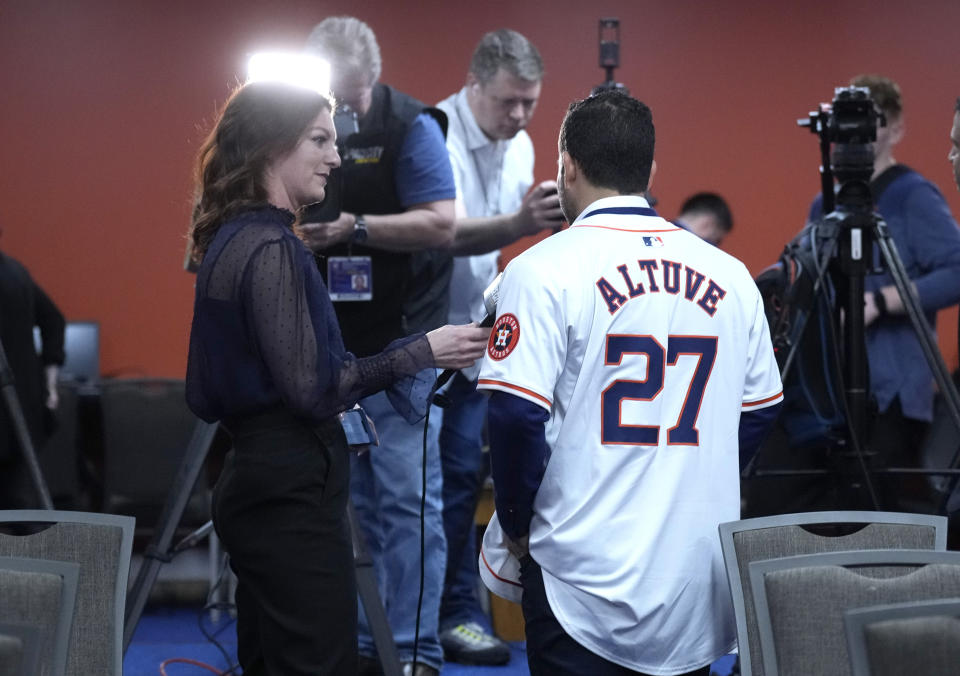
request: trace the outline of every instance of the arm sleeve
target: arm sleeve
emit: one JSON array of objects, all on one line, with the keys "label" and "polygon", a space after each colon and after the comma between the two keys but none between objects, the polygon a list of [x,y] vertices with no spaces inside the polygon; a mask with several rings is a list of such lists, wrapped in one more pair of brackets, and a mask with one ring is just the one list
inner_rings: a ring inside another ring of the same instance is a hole
[{"label": "arm sleeve", "polygon": [[397,160],[395,176],[397,194],[402,205],[406,208],[418,204],[456,198],[456,188],[444,136],[439,124],[429,113],[421,113],[414,120],[407,132]]},{"label": "arm sleeve", "polygon": [[[549,411],[552,407],[555,387],[563,372],[567,354],[567,307],[583,307],[577,288],[567,288],[562,277],[554,275],[553,279],[528,257],[521,255],[507,265],[500,285],[496,319],[478,382],[478,389],[497,390],[523,398]],[[492,354],[500,348],[498,356]]]},{"label": "arm sleeve", "polygon": [[528,534],[533,511],[534,499],[541,483],[549,456],[549,450],[545,437],[545,426],[550,414],[542,407],[524,399],[504,392],[493,392],[489,400],[488,418],[492,474],[494,482],[496,511],[502,528],[511,539],[517,539]]},{"label": "arm sleeve", "polygon": [[40,330],[42,349],[41,360],[44,366],[53,365],[63,365],[65,358],[64,348],[65,330],[65,321],[63,315],[52,301],[40,287],[34,282],[34,299],[35,321]]},{"label": "arm sleeve", "polygon": [[748,349],[745,373],[744,391],[741,406],[742,412],[758,410],[776,405],[783,400],[782,385],[760,293],[755,286],[753,286],[754,300],[753,322],[748,335]]},{"label": "arm sleeve", "polygon": [[757,410],[741,412],[738,435],[739,439],[739,447],[740,469],[743,470],[757,452],[773,426],[782,406],[782,401],[770,406]]},{"label": "arm sleeve", "polygon": [[954,220],[946,203],[934,186],[925,182],[911,191],[905,206],[906,230],[909,234],[909,245],[920,269],[920,275],[913,279],[924,311],[934,311],[960,302],[960,230]]},{"label": "arm sleeve", "polygon": [[300,415],[317,421],[350,407],[362,397],[384,389],[406,376],[414,376],[422,370],[433,365],[433,356],[425,335],[419,334],[393,342],[380,354],[358,360],[344,350],[332,304],[321,279],[306,249],[298,241],[283,239],[263,244],[253,253],[244,273],[244,308],[256,350],[283,402]]}]

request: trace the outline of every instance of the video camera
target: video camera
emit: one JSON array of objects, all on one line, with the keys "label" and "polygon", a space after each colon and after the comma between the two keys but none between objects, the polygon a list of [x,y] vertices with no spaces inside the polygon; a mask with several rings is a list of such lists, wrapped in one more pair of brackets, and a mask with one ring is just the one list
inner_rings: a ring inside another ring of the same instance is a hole
[{"label": "video camera", "polygon": [[797,120],[798,125],[809,129],[820,137],[822,147],[834,144],[830,159],[830,167],[841,184],[851,180],[869,181],[873,171],[874,156],[872,144],[877,139],[877,127],[886,125],[886,117],[878,110],[870,96],[868,87],[836,87],[832,103],[821,103],[818,111],[809,112],[809,119]]}]

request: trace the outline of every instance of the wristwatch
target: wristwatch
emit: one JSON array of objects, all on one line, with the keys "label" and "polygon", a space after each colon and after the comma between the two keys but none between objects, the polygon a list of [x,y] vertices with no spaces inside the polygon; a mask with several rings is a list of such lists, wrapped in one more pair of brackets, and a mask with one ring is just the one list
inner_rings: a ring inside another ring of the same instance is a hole
[{"label": "wristwatch", "polygon": [[362,215],[357,215],[355,219],[354,229],[352,235],[352,242],[355,243],[362,244],[366,242],[368,238],[368,231],[364,216]]}]

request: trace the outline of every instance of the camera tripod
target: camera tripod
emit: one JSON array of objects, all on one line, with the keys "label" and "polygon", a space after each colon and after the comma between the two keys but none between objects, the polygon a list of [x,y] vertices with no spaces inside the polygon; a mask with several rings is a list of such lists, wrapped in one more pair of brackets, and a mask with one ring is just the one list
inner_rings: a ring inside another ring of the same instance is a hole
[{"label": "camera tripod", "polygon": [[[892,279],[927,363],[944,398],[947,410],[956,428],[960,432],[960,399],[921,309],[920,304],[886,224],[873,210],[873,197],[865,180],[851,180],[844,182],[836,196],[837,211],[833,211],[832,175],[825,169],[823,214],[828,214],[819,228],[817,257],[819,262],[812,306],[827,294],[826,276],[830,275],[837,293],[835,300],[826,299],[835,310],[836,324],[841,325],[842,341],[833,340],[835,345],[842,345],[843,363],[834,349],[835,366],[843,375],[845,434],[840,446],[853,459],[875,509],[881,508],[873,479],[881,475],[941,475],[950,477],[937,511],[943,513],[960,476],[960,447],[954,454],[947,468],[939,469],[904,467],[870,467],[868,461],[870,454],[867,442],[869,425],[868,404],[868,368],[864,338],[864,277],[872,267],[872,251],[875,244]],[[784,470],[756,470],[756,456],[744,471],[742,478],[782,476],[811,476],[834,474],[828,469]],[[799,348],[804,326],[798,325],[791,331],[794,337],[780,375],[785,383]]]},{"label": "camera tripod", "polygon": [[[198,420],[159,519],[158,524],[135,580],[127,596],[123,640],[123,651],[128,648],[162,564],[171,561],[176,554],[195,545],[214,529],[211,520],[172,547],[174,534],[184,512],[193,488],[200,474],[219,425]],[[385,676],[402,676],[402,670],[393,637],[382,602],[379,596],[374,568],[356,521],[352,504],[348,502],[347,513],[354,556],[357,590],[367,618],[372,636]]]}]

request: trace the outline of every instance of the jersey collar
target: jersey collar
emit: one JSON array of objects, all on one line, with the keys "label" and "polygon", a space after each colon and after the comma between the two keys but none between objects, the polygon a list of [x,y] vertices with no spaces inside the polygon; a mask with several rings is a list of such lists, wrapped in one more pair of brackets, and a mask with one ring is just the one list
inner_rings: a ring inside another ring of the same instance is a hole
[{"label": "jersey collar", "polygon": [[[632,195],[623,195],[599,199],[589,205],[574,222],[571,227],[606,227],[616,229],[670,231],[677,230],[677,227],[664,220],[659,218],[656,212],[643,197]],[[638,220],[637,216],[645,218]]]}]

